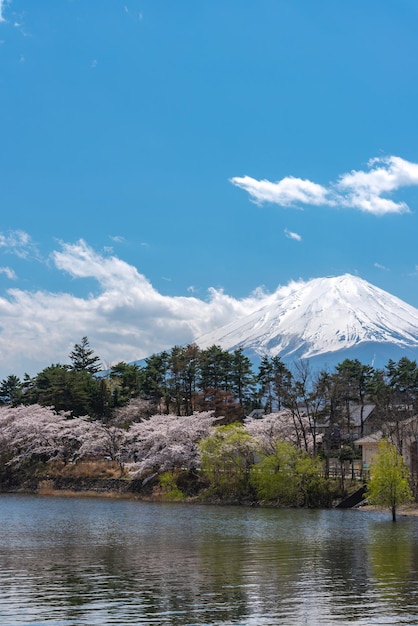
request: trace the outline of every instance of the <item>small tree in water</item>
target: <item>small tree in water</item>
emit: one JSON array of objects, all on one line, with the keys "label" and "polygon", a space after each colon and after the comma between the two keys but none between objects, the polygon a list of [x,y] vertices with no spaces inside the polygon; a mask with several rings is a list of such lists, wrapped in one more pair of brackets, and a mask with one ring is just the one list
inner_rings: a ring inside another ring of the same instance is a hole
[{"label": "small tree in water", "polygon": [[396,511],[399,506],[413,500],[413,496],[409,483],[409,473],[402,457],[397,450],[396,446],[391,443],[387,439],[383,439],[379,444],[377,455],[371,464],[371,473],[366,495],[370,504],[374,504],[388,508],[390,508],[392,515],[392,520],[396,522]]}]

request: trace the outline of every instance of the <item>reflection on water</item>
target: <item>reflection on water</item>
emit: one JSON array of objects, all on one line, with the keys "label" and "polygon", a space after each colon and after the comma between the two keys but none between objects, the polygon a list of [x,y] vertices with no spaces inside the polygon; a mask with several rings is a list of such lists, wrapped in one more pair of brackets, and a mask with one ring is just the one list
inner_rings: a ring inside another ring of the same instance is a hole
[{"label": "reflection on water", "polygon": [[24,624],[57,626],[153,624],[178,626],[197,625],[240,625],[391,624],[418,624],[418,581],[416,567],[418,552],[418,519],[402,517],[398,524],[391,524],[390,515],[358,511],[302,511],[146,503],[109,499],[57,498],[4,495],[0,500],[0,623],[9,626]]}]

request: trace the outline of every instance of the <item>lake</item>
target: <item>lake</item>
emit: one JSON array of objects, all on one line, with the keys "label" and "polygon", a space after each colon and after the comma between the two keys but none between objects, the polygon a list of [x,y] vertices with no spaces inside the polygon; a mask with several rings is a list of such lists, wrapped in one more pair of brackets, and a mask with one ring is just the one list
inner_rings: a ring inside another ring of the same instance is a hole
[{"label": "lake", "polygon": [[418,624],[418,517],[400,517],[396,525],[391,522],[390,514],[357,510],[286,510],[178,504],[159,504],[104,498],[0,495],[0,622],[2,626],[26,625],[77,626],[148,624],[179,626],[198,625],[331,625]]}]

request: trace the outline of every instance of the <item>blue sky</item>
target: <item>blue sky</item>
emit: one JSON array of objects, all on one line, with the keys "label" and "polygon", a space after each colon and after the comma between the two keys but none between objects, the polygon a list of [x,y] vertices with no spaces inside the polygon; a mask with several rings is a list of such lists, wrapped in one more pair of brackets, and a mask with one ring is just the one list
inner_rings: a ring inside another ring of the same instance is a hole
[{"label": "blue sky", "polygon": [[265,298],[293,281],[352,272],[418,307],[418,123],[418,5],[416,0],[355,0],[348,2],[297,0],[201,0],[0,0],[0,375],[34,373],[52,362],[67,362],[72,345],[86,335],[106,365],[141,358],[162,349],[181,344],[261,305]]}]

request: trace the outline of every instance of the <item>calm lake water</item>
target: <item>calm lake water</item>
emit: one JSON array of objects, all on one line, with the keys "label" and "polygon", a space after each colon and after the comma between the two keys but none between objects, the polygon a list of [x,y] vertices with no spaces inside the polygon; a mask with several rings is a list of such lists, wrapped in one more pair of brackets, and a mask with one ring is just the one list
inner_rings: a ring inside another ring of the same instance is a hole
[{"label": "calm lake water", "polygon": [[7,626],[21,624],[58,626],[79,625],[210,625],[267,625],[418,624],[418,518],[400,518],[397,524],[392,524],[389,514],[357,511],[303,511],[147,503],[124,500],[1,495],[0,503],[0,625]]}]

